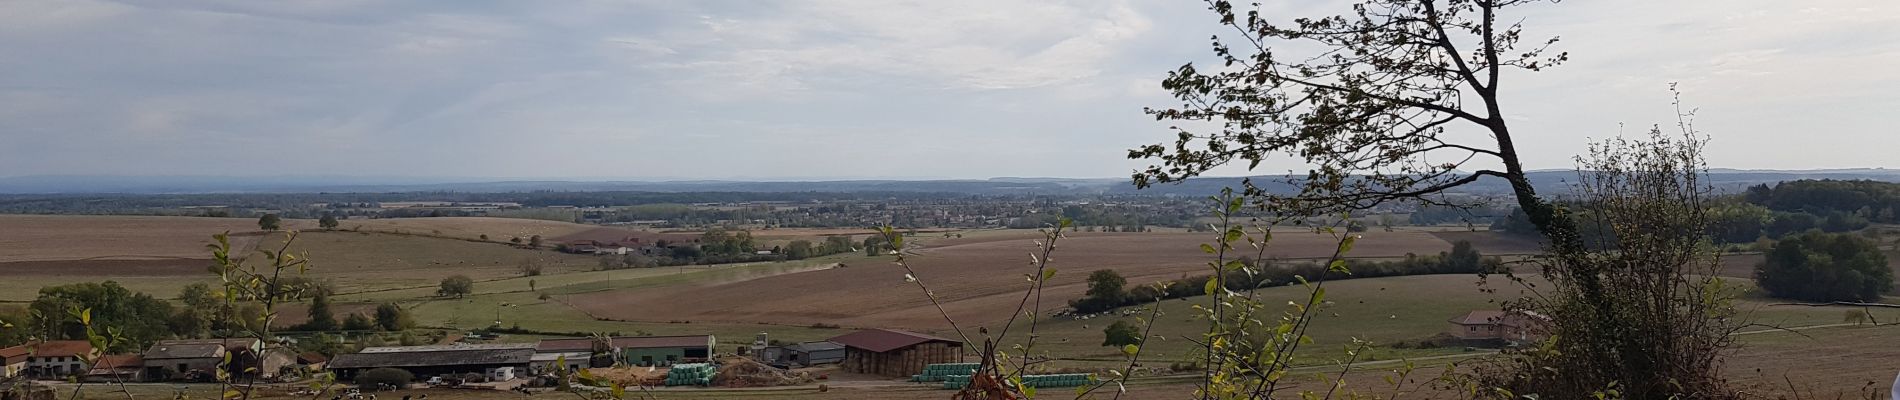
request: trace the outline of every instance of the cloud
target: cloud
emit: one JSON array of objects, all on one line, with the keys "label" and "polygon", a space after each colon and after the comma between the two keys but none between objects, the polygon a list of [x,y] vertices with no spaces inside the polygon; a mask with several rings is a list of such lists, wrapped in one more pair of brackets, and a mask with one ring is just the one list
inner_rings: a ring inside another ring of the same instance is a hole
[{"label": "cloud", "polygon": [[[330,0],[117,2],[85,0],[0,1],[0,119],[0,176],[59,173],[176,174],[330,173],[363,175],[713,177],[897,175],[881,169],[928,170],[917,175],[971,177],[1011,175],[1120,176],[1143,162],[1123,160],[1126,148],[1170,139],[1173,132],[1140,112],[1143,107],[1173,104],[1157,81],[1184,62],[1213,62],[1205,38],[1221,31],[1201,5],[1176,0],[683,2],[614,1],[508,2]],[[1547,72],[1506,76],[1507,113],[1532,168],[1565,167],[1584,139],[1670,118],[1665,83],[1679,81],[1716,140],[1710,160],[1719,167],[1864,167],[1891,162],[1880,146],[1777,146],[1791,134],[1816,143],[1875,142],[1891,129],[1900,77],[1884,70],[1900,62],[1900,3],[1882,0],[1803,2],[1704,0],[1673,2],[1605,0],[1523,6],[1528,38],[1562,35],[1573,62]],[[1276,19],[1338,11],[1340,5],[1284,1],[1262,5]],[[1261,168],[1275,173],[1298,165],[1274,160]]]}]

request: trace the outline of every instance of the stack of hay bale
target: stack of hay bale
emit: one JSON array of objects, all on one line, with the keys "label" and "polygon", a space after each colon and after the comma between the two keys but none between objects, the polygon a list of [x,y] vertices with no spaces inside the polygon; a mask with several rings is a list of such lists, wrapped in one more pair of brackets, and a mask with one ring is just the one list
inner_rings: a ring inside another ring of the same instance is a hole
[{"label": "stack of hay bale", "polygon": [[676,364],[669,370],[664,383],[667,386],[707,386],[711,384],[712,379],[716,372],[716,368],[711,363],[692,363],[690,364]]}]

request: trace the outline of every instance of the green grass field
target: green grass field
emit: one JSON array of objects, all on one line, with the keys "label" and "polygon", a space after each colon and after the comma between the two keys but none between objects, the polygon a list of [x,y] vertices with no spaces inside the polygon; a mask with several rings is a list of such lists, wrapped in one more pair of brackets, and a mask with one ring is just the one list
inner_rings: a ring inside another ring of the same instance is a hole
[{"label": "green grass field", "polygon": [[[1296,365],[1330,364],[1342,358],[1345,348],[1357,339],[1371,342],[1375,347],[1361,356],[1362,361],[1435,356],[1465,353],[1464,347],[1421,349],[1412,345],[1452,328],[1447,320],[1473,310],[1499,309],[1497,302],[1521,296],[1520,286],[1497,278],[1484,287],[1496,289],[1495,293],[1480,292],[1476,276],[1459,274],[1394,277],[1348,280],[1326,283],[1327,301],[1307,332],[1314,342],[1302,348],[1303,360]],[[1136,317],[1114,314],[1085,320],[1059,316],[1041,322],[1036,351],[1065,361],[1056,366],[1102,366],[1122,363],[1123,358],[1117,348],[1101,346],[1104,328],[1118,319],[1138,324]],[[1208,304],[1207,296],[1161,302],[1161,316],[1154,321],[1153,334],[1160,337],[1145,346],[1143,358],[1160,362],[1179,361],[1192,354],[1207,326],[1192,306]],[[1743,330],[1760,330],[1844,323],[1846,308],[1831,307],[1773,306],[1778,301],[1751,293],[1736,302],[1738,310],[1756,324]],[[1307,300],[1308,290],[1300,286],[1261,289],[1253,293],[1265,304],[1280,305]],[[1900,321],[1900,309],[1872,309],[1875,320],[1886,322]],[[1263,318],[1277,318],[1286,307],[1271,307]],[[1025,326],[1020,321],[1013,336],[1020,336]],[[1146,308],[1128,307],[1123,312],[1143,312]],[[1406,350],[1393,347],[1399,342],[1407,342]],[[1747,280],[1735,280],[1735,284],[1750,285]],[[954,332],[936,332],[948,336]]]}]

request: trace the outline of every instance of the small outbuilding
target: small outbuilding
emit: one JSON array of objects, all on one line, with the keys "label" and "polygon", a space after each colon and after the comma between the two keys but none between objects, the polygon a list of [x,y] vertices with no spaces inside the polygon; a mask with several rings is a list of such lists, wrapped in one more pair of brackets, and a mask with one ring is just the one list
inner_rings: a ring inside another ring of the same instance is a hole
[{"label": "small outbuilding", "polygon": [[828,340],[845,347],[845,356],[841,364],[844,371],[896,377],[920,374],[928,364],[963,362],[964,357],[964,342],[900,330],[870,329],[839,336]]},{"label": "small outbuilding", "polygon": [[845,360],[847,352],[845,346],[834,342],[826,341],[814,341],[781,346],[768,347],[763,350],[760,358],[769,364],[777,366],[798,367],[807,367],[815,365],[840,363]]},{"label": "small outbuilding", "polygon": [[137,354],[102,355],[81,379],[87,382],[142,382],[144,365],[142,356]]},{"label": "small outbuilding", "polygon": [[1510,312],[1495,310],[1476,310],[1448,320],[1454,326],[1448,333],[1454,337],[1464,340],[1479,341],[1527,342],[1544,338],[1549,318],[1533,312],[1523,311]]},{"label": "small outbuilding", "polygon": [[688,335],[686,336],[637,336],[612,338],[612,344],[620,360],[628,365],[643,366],[667,366],[678,363],[706,362],[710,360],[716,340],[713,335]]}]

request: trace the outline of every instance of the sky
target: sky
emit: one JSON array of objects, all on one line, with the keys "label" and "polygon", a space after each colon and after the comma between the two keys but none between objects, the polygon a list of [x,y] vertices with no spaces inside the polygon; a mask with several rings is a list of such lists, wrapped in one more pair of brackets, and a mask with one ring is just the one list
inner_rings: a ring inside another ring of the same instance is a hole
[{"label": "sky", "polygon": [[[36,175],[406,176],[580,179],[710,179],[1122,177],[1149,162],[1125,159],[1129,148],[1171,140],[1174,133],[1141,110],[1178,104],[1158,85],[1167,72],[1187,63],[1210,64],[1208,37],[1222,30],[1202,3],[1194,0],[960,1],[371,1],[367,0],[195,1],[0,0],[0,177]],[[1504,108],[1528,168],[1566,168],[1590,140],[1643,132],[1652,124],[1674,123],[1667,83],[1678,82],[1701,130],[1712,139],[1705,157],[1715,167],[1761,169],[1895,167],[1900,120],[1900,4],[1896,1],[1576,0],[1516,7],[1505,19],[1524,21],[1526,38],[1562,37],[1555,49],[1569,52],[1572,61],[1552,70],[1505,75]],[[1329,14],[1344,2],[1262,1],[1263,14],[1278,20]],[[1297,161],[1271,160],[1253,171],[1223,167],[1217,175],[1270,174],[1303,168]]]}]

